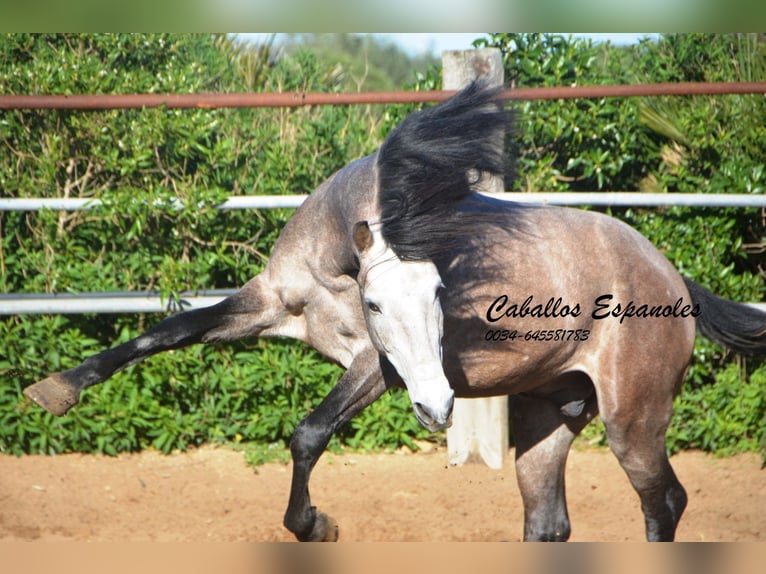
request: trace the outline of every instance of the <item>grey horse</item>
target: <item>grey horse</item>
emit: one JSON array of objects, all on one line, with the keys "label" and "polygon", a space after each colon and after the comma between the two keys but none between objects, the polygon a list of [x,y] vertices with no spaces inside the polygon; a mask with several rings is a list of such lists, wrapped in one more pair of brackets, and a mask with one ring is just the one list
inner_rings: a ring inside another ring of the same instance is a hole
[{"label": "grey horse", "polygon": [[26,395],[54,414],[63,415],[79,401],[81,391],[158,352],[199,343],[232,341],[245,337],[287,336],[305,342],[347,370],[317,409],[299,424],[292,439],[293,477],[284,524],[300,540],[337,540],[339,530],[334,520],[311,505],[308,487],[311,471],[335,431],[392,386],[406,386],[419,422],[433,431],[449,426],[453,397],[510,395],[518,483],[524,501],[524,540],[566,540],[571,533],[565,498],[564,469],[571,441],[598,412],[605,423],[609,444],[639,495],[649,540],[672,540],[687,498],[666,457],[665,432],[691,357],[696,328],[710,338],[740,353],[766,353],[766,314],[717,297],[684,277],[639,233],[613,218],[581,210],[527,206],[491,199],[474,191],[482,173],[502,173],[505,163],[502,142],[510,117],[497,100],[498,93],[476,82],[451,99],[408,117],[393,131],[376,153],[347,165],[316,189],[284,227],[264,271],[218,305],[172,315],[136,339],[95,355],[68,371],[56,373],[24,390]]}]

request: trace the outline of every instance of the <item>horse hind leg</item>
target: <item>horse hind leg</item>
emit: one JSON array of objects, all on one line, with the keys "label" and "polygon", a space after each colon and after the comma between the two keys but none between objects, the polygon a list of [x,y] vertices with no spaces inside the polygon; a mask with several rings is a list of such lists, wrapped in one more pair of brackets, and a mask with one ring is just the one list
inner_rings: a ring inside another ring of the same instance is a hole
[{"label": "horse hind leg", "polygon": [[[671,467],[666,451],[665,434],[670,418],[670,407],[653,409],[647,408],[616,415],[602,414],[610,447],[615,454],[640,498],[642,511],[645,519],[646,537],[647,541],[674,541],[675,531],[687,504],[687,494]],[[643,411],[642,415],[635,411]]]},{"label": "horse hind leg", "polygon": [[572,403],[561,404],[550,398],[523,396],[510,396],[510,406],[515,448],[517,482],[521,493],[524,509],[524,541],[565,541],[569,539],[571,527],[566,504],[565,483],[565,466],[572,441],[597,413],[595,395],[586,392],[577,406]]},{"label": "horse hind leg", "polygon": [[55,416],[61,416],[78,403],[82,390],[102,382],[117,372],[162,351],[182,348],[196,343],[233,341],[248,335],[256,335],[266,325],[261,318],[267,314],[269,302],[258,281],[253,280],[232,296],[213,306],[182,312],[166,318],[148,331],[132,340],[91,356],[78,366],[63,372],[51,374],[46,378],[24,389],[24,395]]}]

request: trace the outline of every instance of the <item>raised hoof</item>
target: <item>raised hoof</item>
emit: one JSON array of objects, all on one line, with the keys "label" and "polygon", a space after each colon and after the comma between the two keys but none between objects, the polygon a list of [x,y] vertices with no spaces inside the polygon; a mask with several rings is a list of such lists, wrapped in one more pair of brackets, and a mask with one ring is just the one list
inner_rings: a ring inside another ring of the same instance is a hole
[{"label": "raised hoof", "polygon": [[337,542],[339,537],[339,528],[336,521],[324,513],[318,512],[316,518],[311,534],[310,541],[321,542]]},{"label": "raised hoof", "polygon": [[36,403],[47,411],[57,416],[63,416],[68,410],[79,402],[79,393],[73,390],[67,383],[60,373],[56,373],[28,387],[23,390],[24,395]]}]

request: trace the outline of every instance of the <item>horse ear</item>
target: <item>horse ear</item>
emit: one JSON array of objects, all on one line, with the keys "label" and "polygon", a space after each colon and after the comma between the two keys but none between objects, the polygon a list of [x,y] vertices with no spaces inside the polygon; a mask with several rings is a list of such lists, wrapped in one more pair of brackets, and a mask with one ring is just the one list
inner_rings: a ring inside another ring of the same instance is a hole
[{"label": "horse ear", "polygon": [[366,220],[355,223],[352,234],[354,247],[355,247],[358,253],[362,253],[371,247],[373,242],[373,235]]}]

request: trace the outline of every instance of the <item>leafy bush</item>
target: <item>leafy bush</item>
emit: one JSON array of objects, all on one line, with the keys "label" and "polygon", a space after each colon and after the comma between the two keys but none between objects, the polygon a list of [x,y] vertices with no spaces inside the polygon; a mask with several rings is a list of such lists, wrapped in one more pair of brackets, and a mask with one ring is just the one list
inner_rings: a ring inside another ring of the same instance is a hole
[{"label": "leafy bush", "polygon": [[747,451],[766,450],[766,395],[763,391],[766,387],[766,368],[757,369],[749,375],[738,365],[732,363],[716,373],[714,384],[690,385],[683,397],[676,400],[673,423],[668,434],[668,446],[674,452],[683,449],[693,448],[716,452],[724,455]]},{"label": "leafy bush", "polygon": [[[519,179],[510,185],[522,191],[633,190],[646,170],[646,151],[650,137],[644,130],[638,129],[638,110],[634,101],[628,99],[600,98],[594,99],[545,100],[519,102],[515,107],[519,117],[517,134],[512,151],[518,164]],[[494,47],[501,50],[505,69],[506,82],[515,87],[531,87],[624,83],[624,78],[615,78],[607,64],[614,51],[604,46],[594,46],[590,41],[549,34],[492,34],[475,42],[478,47]]]}]

